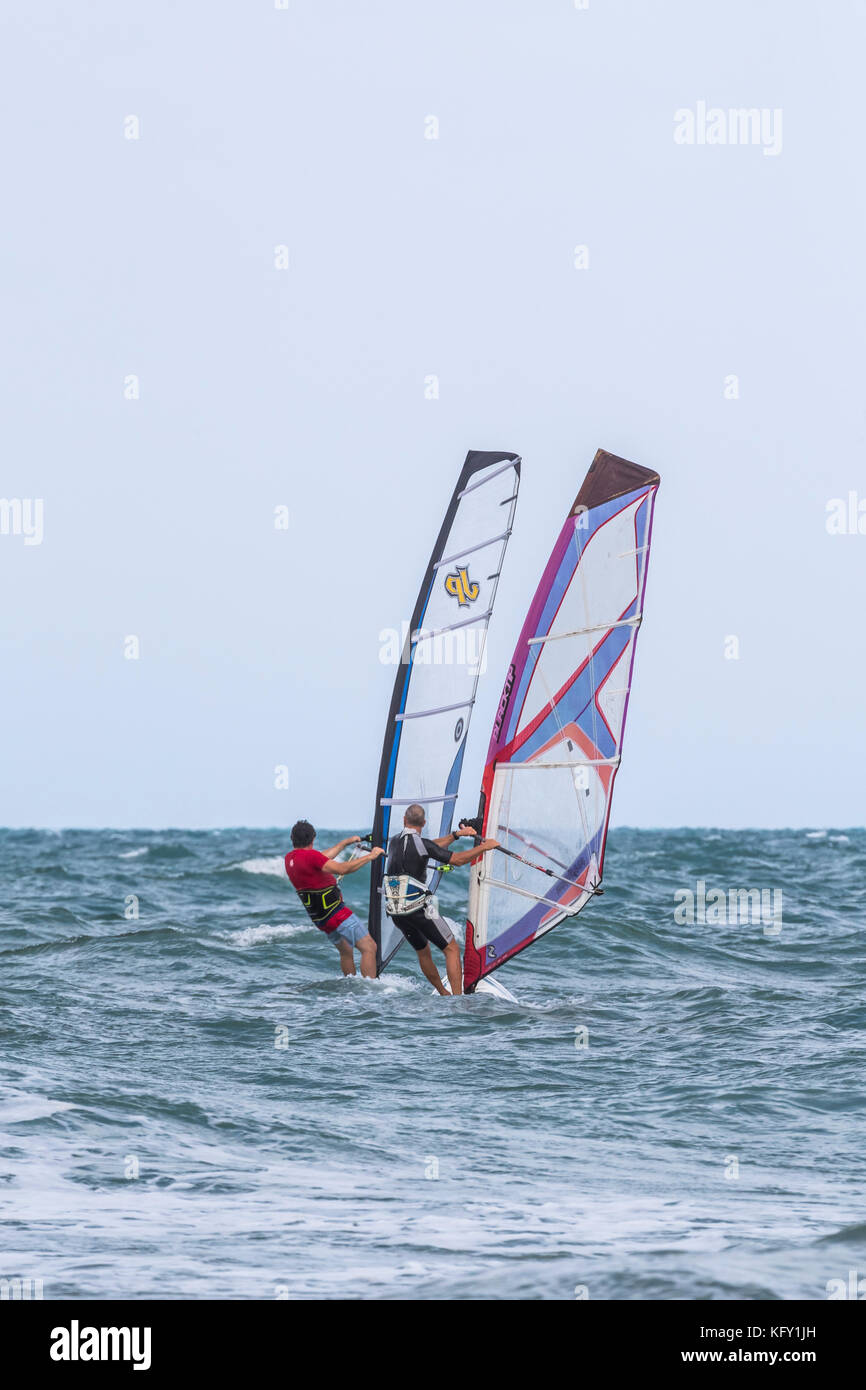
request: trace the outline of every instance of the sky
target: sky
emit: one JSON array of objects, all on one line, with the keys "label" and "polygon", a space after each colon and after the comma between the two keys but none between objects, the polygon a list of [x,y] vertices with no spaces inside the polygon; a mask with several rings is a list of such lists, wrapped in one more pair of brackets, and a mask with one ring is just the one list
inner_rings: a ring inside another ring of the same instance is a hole
[{"label": "sky", "polygon": [[[660,472],[646,603],[612,823],[640,826],[849,826],[862,824],[865,537],[855,523],[866,497],[861,77],[866,5],[846,0],[816,9],[802,0],[589,0],[287,0],[15,2],[6,7],[0,66],[4,129],[3,330],[0,342],[2,644],[5,654],[0,824],[11,826],[287,826],[300,814],[332,827],[368,828],[394,668],[381,660],[384,632],[406,621],[466,450],[503,448],[523,456],[522,488],[463,772],[467,804],[474,803],[493,716],[521,620],[560,526],[598,446]],[[708,138],[701,110],[766,112],[763,134],[735,144]],[[827,525],[835,501],[853,494],[854,526]]]}]

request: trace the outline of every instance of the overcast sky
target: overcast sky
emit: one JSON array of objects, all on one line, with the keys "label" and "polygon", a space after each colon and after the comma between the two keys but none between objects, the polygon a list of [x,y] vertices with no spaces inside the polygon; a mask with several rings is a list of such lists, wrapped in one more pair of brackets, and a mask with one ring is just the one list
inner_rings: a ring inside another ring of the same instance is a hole
[{"label": "overcast sky", "polygon": [[[612,821],[628,825],[851,825],[863,823],[865,535],[828,532],[827,502],[864,498],[862,68],[866,23],[860,0],[816,7],[801,0],[594,0],[584,9],[567,0],[264,0],[91,0],[87,2],[7,5],[0,68],[4,101],[2,497],[43,500],[43,535],[0,534],[4,662],[2,825],[286,825],[302,813],[324,825],[368,827],[393,669],[380,660],[383,631],[405,621],[466,449],[512,449],[524,457],[523,484],[464,771],[465,805],[473,805],[500,686],[523,615],[566,511],[598,445],[661,472],[647,600]],[[766,111],[764,135],[753,143],[707,143],[700,107]],[[694,143],[682,143],[683,110],[695,116]],[[277,766],[289,768],[289,790],[274,787]],[[276,507],[289,507],[288,529],[274,527]]]}]

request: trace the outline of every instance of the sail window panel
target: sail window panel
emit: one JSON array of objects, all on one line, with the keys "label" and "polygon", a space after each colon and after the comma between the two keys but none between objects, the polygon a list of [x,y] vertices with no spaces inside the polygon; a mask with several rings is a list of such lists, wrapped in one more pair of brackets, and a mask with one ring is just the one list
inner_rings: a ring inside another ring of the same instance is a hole
[{"label": "sail window panel", "polygon": [[517,473],[514,465],[501,472],[501,460],[476,473],[471,480],[472,488],[460,499],[459,508],[439,559],[454,555],[498,535],[508,528],[517,488]]},{"label": "sail window panel", "polygon": [[547,634],[552,639],[544,643],[536,660],[521,716],[518,733],[535,718],[544,704],[561,689],[604,639],[604,624],[617,622],[635,606],[638,593],[638,557],[623,554],[629,547],[634,551],[636,514],[642,499],[638,498],[585,540],[585,532],[577,530],[564,563],[577,566]]}]

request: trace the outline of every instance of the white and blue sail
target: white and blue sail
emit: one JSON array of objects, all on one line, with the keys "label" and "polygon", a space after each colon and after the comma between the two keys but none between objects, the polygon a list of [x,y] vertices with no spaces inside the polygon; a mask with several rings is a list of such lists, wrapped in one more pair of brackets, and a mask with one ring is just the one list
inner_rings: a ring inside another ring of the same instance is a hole
[{"label": "white and blue sail", "polygon": [[[512,453],[470,451],[462,468],[422,582],[405,641],[388,714],[377,788],[372,841],[381,846],[401,827],[406,806],[418,802],[428,817],[425,832],[431,839],[448,833],[452,827],[469,727],[479,676],[483,667],[486,636],[516,507],[520,474],[520,457]],[[371,865],[370,930],[376,941],[380,973],[405,939],[383,909],[384,859]],[[434,890],[439,874],[431,870],[428,885]]]}]

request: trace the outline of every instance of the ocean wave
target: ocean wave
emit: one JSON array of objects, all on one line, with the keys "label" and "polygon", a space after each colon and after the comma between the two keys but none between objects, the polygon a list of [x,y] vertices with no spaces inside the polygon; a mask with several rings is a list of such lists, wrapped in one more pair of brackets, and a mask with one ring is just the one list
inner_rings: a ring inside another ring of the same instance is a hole
[{"label": "ocean wave", "polygon": [[229,942],[244,949],[279,940],[287,939],[302,935],[322,935],[311,921],[299,923],[264,924],[249,927],[236,932],[225,932],[217,933],[218,938]]},{"label": "ocean wave", "polygon": [[195,851],[189,848],[178,839],[169,843],[161,842],[148,847],[148,854],[151,859],[158,860],[176,860],[197,857]]},{"label": "ocean wave", "polygon": [[[7,1077],[1,1189],[15,1199],[18,1260],[51,1261],[51,1297],[165,1297],[265,1298],[276,1279],[304,1296],[565,1298],[586,1283],[593,1298],[826,1298],[826,1281],[858,1264],[866,1236],[861,1144],[863,995],[866,833],[858,827],[737,833],[709,826],[689,831],[612,831],[605,868],[608,893],[496,973],[519,1000],[435,998],[408,945],[378,982],[341,975],[337,951],[307,919],[283,874],[280,827],[188,832],[166,828],[0,837],[4,874],[1,1045]],[[673,921],[674,887],[701,878],[721,886],[777,884],[785,891],[785,921],[779,939],[765,938],[759,925],[681,926]],[[460,925],[466,918],[469,872],[447,876],[440,887],[441,909]],[[341,883],[348,904],[364,918],[370,879],[362,872]],[[38,871],[60,860],[84,882]],[[122,916],[132,883],[140,918]],[[734,1156],[742,1166],[742,1182],[726,1181]]]},{"label": "ocean wave", "polygon": [[23,955],[37,955],[60,951],[66,951],[88,946],[99,946],[122,942],[138,943],[172,937],[181,937],[185,934],[180,929],[170,926],[146,927],[133,931],[118,933],[88,933],[46,941],[32,942],[0,950],[0,957]]},{"label": "ocean wave", "polygon": [[227,872],[238,871],[256,875],[264,875],[285,878],[286,874],[284,859],[281,855],[273,857],[248,859],[228,866]]},{"label": "ocean wave", "polygon": [[866,1223],[854,1223],[831,1232],[817,1239],[814,1243],[819,1245],[841,1243],[862,1246],[866,1246]]},{"label": "ocean wave", "polygon": [[58,1113],[76,1108],[72,1103],[55,1100],[51,1098],[23,1093],[13,1093],[0,1100],[0,1124],[15,1124],[45,1118]]}]

